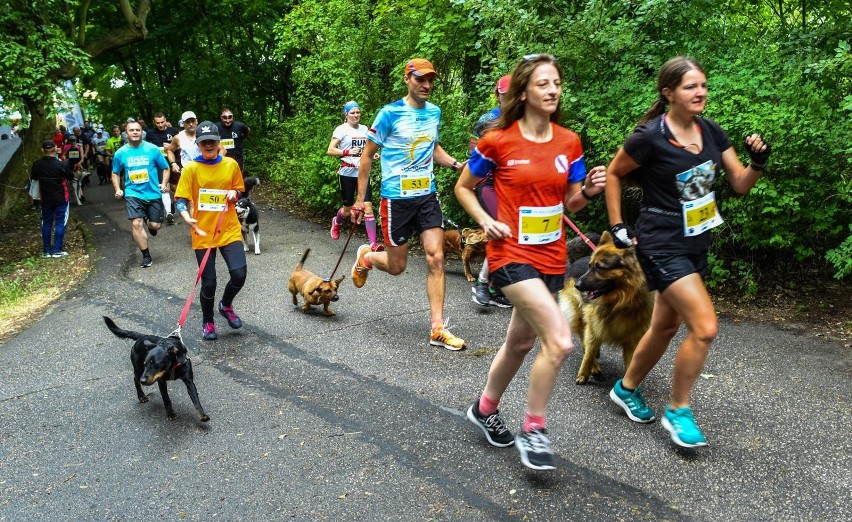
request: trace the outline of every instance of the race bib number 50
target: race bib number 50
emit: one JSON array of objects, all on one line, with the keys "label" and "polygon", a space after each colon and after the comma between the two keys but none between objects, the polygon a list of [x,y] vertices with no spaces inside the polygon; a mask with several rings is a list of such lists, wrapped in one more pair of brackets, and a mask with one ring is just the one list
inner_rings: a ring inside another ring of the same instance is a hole
[{"label": "race bib number 50", "polygon": [[225,209],[227,204],[226,196],[228,192],[225,190],[209,189],[199,188],[198,210],[203,211],[221,211]]},{"label": "race bib number 50", "polygon": [[563,213],[563,206],[561,202],[560,204],[549,207],[533,207],[523,206],[519,208],[519,235],[518,240],[519,244],[548,244],[561,238],[561,221]]}]

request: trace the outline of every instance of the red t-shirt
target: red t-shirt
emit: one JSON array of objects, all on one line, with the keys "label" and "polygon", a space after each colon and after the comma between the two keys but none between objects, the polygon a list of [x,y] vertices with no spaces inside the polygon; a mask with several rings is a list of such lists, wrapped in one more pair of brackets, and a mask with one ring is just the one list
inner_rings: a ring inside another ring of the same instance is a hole
[{"label": "red t-shirt", "polygon": [[492,172],[497,199],[497,220],[510,226],[512,237],[502,240],[488,241],[487,252],[489,269],[493,271],[510,263],[529,264],[543,274],[553,275],[564,274],[567,254],[562,222],[563,206],[569,182],[581,181],[585,176],[585,167],[581,143],[578,134],[552,123],[553,138],[547,143],[537,143],[526,140],[521,134],[519,126],[516,122],[507,129],[489,131],[478,143],[469,163],[472,173],[480,178]]}]

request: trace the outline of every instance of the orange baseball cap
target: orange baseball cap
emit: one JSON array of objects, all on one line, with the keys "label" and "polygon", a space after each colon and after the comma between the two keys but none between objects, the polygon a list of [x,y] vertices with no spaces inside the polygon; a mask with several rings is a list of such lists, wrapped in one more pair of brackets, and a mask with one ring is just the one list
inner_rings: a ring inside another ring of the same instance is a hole
[{"label": "orange baseball cap", "polygon": [[432,74],[439,77],[432,64],[427,59],[411,59],[406,65],[405,70],[406,75],[412,73],[417,76],[422,76]]}]

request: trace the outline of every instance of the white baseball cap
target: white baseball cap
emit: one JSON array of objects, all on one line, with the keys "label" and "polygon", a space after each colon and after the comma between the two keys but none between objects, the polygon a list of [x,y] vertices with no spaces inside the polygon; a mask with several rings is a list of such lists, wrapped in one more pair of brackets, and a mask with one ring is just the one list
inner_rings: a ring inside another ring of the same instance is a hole
[{"label": "white baseball cap", "polygon": [[197,117],[193,111],[186,111],[181,115],[181,120],[184,121],[191,118],[192,119],[196,119],[197,121]]}]

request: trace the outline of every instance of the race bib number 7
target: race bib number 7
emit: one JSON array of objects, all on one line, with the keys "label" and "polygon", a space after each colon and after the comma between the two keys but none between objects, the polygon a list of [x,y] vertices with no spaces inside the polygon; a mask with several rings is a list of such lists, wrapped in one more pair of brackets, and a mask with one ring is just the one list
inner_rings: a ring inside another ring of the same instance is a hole
[{"label": "race bib number 7", "polygon": [[561,224],[563,212],[563,206],[561,202],[560,204],[549,207],[533,207],[523,206],[519,208],[519,235],[518,240],[519,244],[546,244],[558,240],[561,236],[562,231]]},{"label": "race bib number 7", "polygon": [[207,189],[202,188],[199,189],[198,208],[199,211],[221,211],[225,209],[227,205],[227,198],[226,200],[227,190]]}]

